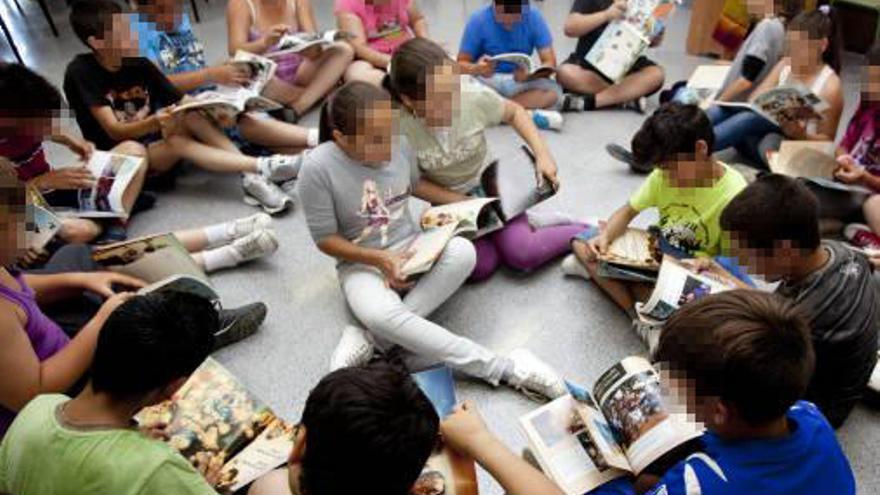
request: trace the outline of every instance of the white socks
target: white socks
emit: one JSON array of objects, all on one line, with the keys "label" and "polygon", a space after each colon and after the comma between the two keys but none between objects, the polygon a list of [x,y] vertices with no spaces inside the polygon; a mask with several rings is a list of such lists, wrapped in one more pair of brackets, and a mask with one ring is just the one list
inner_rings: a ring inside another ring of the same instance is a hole
[{"label": "white socks", "polygon": [[237,251],[230,245],[226,245],[217,248],[204,251],[202,253],[205,271],[208,273],[216,271],[221,269],[234,267],[241,263],[243,260]]}]

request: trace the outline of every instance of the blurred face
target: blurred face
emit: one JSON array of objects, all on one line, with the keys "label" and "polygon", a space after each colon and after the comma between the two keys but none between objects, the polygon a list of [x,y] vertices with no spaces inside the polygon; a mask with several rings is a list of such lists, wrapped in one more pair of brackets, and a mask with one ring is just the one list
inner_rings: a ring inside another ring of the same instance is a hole
[{"label": "blurred face", "polygon": [[157,23],[161,29],[169,30],[174,28],[181,22],[183,9],[180,4],[179,0],[147,0],[138,7],[139,12],[146,14],[150,21]]},{"label": "blurred face", "polygon": [[139,52],[137,33],[131,29],[131,21],[128,14],[121,13],[112,15],[110,29],[105,30],[103,39],[89,38],[89,44],[99,55],[102,61],[112,69],[118,69],[121,65],[123,59],[137,57]]},{"label": "blurred face", "polygon": [[816,39],[811,39],[806,32],[800,31],[792,30],[787,33],[787,48],[793,68],[808,68],[821,67],[823,63],[822,57],[828,45],[828,41],[826,38]]},{"label": "blurred face", "polygon": [[450,127],[460,111],[460,80],[457,66],[451,63],[447,63],[434,68],[433,75],[429,77],[426,86],[425,100],[412,102],[411,106],[419,118],[423,119],[427,126],[435,128]]},{"label": "blurred face", "polygon": [[0,129],[5,134],[42,140],[48,136],[54,134],[58,128],[53,118],[47,117],[23,117],[11,115],[4,115],[0,112]]},{"label": "blurred face", "polygon": [[20,258],[26,249],[26,233],[25,194],[23,186],[16,180],[12,183],[6,180],[0,179],[0,266],[9,266]]},{"label": "blurred face", "polygon": [[867,101],[874,102],[880,102],[880,66],[866,66],[863,70],[863,79],[862,98]]},{"label": "blurred face", "polygon": [[517,23],[521,21],[523,13],[528,9],[528,0],[506,0],[501,3],[495,3],[494,7],[496,20],[509,30]]},{"label": "blurred face", "polygon": [[396,120],[390,100],[373,102],[365,111],[366,115],[357,117],[357,132],[351,136],[343,134],[339,130],[334,130],[334,140],[351,158],[373,168],[380,168],[386,166],[391,159],[396,133],[395,125]]},{"label": "blurred face", "polygon": [[695,153],[678,154],[674,158],[659,164],[665,180],[675,188],[711,187],[712,168],[708,153],[708,145],[703,141],[699,141],[695,147]]},{"label": "blurred face", "polygon": [[755,275],[771,283],[780,281],[793,272],[796,264],[803,254],[787,240],[782,241],[772,249],[761,249],[749,246],[744,234],[736,232],[724,232],[722,240],[722,251],[729,254],[737,259],[740,266],[745,267],[750,275]]}]

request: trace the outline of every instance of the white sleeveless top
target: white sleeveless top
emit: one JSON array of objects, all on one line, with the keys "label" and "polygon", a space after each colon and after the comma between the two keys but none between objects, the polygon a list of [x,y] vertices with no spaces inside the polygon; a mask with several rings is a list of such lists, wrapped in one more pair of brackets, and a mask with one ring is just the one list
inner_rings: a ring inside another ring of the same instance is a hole
[{"label": "white sleeveless top", "polygon": [[[824,65],[819,75],[814,80],[809,88],[812,93],[816,95],[820,95],[829,79],[835,72],[830,66]],[[790,64],[782,68],[779,79],[778,86],[786,85],[791,75],[791,67]],[[807,123],[807,130],[809,133],[816,134],[818,130],[818,121],[812,120]]]}]

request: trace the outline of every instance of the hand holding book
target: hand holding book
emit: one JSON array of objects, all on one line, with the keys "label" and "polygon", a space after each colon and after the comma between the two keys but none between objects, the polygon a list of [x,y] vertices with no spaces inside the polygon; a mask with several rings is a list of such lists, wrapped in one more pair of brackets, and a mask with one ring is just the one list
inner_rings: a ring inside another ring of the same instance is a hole
[{"label": "hand holding book", "polygon": [[376,267],[384,274],[386,286],[395,290],[406,290],[412,287],[414,283],[408,280],[408,275],[404,271],[404,267],[414,254],[414,250],[410,249],[400,251],[379,251],[378,260]]}]

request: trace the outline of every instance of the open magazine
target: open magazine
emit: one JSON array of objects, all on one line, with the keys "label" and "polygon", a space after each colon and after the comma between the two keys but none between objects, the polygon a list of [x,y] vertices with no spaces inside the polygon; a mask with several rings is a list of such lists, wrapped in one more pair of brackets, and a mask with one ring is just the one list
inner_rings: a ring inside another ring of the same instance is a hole
[{"label": "open magazine", "polygon": [[186,276],[210,286],[208,278],[202,269],[197,265],[188,252],[172,233],[143,237],[112,244],[94,247],[92,259],[104,270],[114,271],[138,278],[152,284],[174,277]]},{"label": "open magazine", "polygon": [[827,141],[795,141],[787,140],[782,142],[778,152],[768,152],[767,158],[769,167],[772,172],[797,178],[803,178],[812,183],[828,189],[836,190],[853,193],[872,194],[871,190],[863,186],[846,184],[835,181],[834,173],[838,166],[835,156],[835,147],[833,142]]},{"label": "open magazine", "polygon": [[509,63],[526,69],[529,75],[527,79],[529,81],[542,78],[550,78],[556,73],[556,69],[552,66],[540,65],[536,64],[534,60],[529,55],[522,53],[505,53],[490,57],[490,60],[499,63]]},{"label": "open magazine", "polygon": [[93,187],[77,190],[78,200],[78,207],[72,208],[50,207],[37,189],[31,189],[29,193],[33,203],[61,217],[96,218],[127,218],[130,212],[126,211],[123,204],[123,197],[135,177],[145,165],[145,161],[142,157],[99,151],[94,151],[89,161],[84,165],[96,179]]},{"label": "open magazine", "polygon": [[222,493],[233,493],[262,475],[285,463],[294,447],[295,427],[276,416],[272,410],[249,392],[233,375],[215,360],[208,358],[173,396],[170,401],[143,409],[134,419],[143,429],[166,424],[164,430],[168,435],[167,442],[197,468],[222,466],[219,483],[215,488]]},{"label": "open magazine", "polygon": [[354,37],[348,32],[336,30],[329,30],[324,32],[314,33],[310,33],[302,32],[285,34],[280,40],[277,45],[277,50],[272,52],[272,56],[276,56],[291,53],[299,53],[316,46],[323,48],[328,47],[339,41],[345,41]]},{"label": "open magazine", "polygon": [[247,70],[250,76],[250,82],[241,87],[253,91],[258,94],[261,93],[268,83],[274,76],[277,69],[277,63],[273,60],[269,58],[241,50],[238,49],[230,63],[243,67]]},{"label": "open magazine", "polygon": [[608,24],[585,58],[588,62],[607,78],[615,82],[621,80],[649,46],[663,31],[679,0],[629,0],[624,17]]},{"label": "open magazine", "polygon": [[[599,256],[598,274],[604,277],[625,280],[643,282],[652,282],[656,280],[660,264],[661,255],[658,250],[656,240],[652,234],[644,229],[628,228],[624,233],[610,244],[606,253]],[[598,235],[598,230],[594,233]]]},{"label": "open magazine", "polygon": [[688,421],[685,414],[677,412],[662,393],[659,375],[647,360],[637,357],[627,357],[601,375],[590,392],[572,384],[568,384],[570,393],[520,418],[519,422],[542,469],[567,495],[581,495],[616,478],[632,473],[638,475],[654,462],[683,444],[702,435],[700,427]]},{"label": "open magazine", "polygon": [[797,85],[784,85],[770,90],[756,97],[751,102],[716,102],[717,106],[749,109],[778,126],[784,121],[815,120],[822,120],[822,114],[828,107],[827,102],[804,86]]},{"label": "open magazine", "polygon": [[[411,495],[479,495],[474,460],[447,448],[440,442],[427,462],[411,491]],[[412,375],[419,387],[431,402],[441,419],[451,414],[456,403],[456,397],[452,372],[448,367],[439,366]]]},{"label": "open magazine", "polygon": [[730,65],[714,64],[716,65],[702,65],[696,68],[688,80],[685,90],[681,95],[676,97],[677,100],[684,103],[697,105],[704,109],[708,108],[712,104],[723,88],[724,83],[730,70]]},{"label": "open magazine", "polygon": [[44,249],[49,242],[53,239],[61,227],[61,220],[49,209],[36,204],[28,204],[28,214],[26,226],[27,240],[27,247],[38,251]]},{"label": "open magazine", "polygon": [[736,278],[719,265],[713,262],[707,270],[698,272],[686,261],[679,261],[670,256],[665,256],[662,262],[655,287],[649,299],[644,303],[636,303],[635,309],[639,318],[648,323],[657,324],[664,322],[678,309],[682,306],[708,295],[738,288],[749,288],[746,284]]}]

